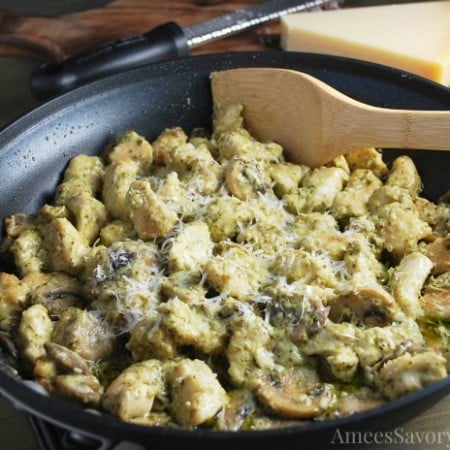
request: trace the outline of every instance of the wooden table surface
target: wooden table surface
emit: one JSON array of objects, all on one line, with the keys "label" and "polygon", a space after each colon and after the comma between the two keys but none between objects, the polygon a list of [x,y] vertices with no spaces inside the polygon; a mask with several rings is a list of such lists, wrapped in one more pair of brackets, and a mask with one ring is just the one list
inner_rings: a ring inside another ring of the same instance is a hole
[{"label": "wooden table surface", "polygon": [[[113,0],[41,0],[35,3],[24,0],[0,0],[0,127],[38,104],[29,90],[28,77],[35,66],[44,59],[59,59],[106,39],[143,32],[155,25],[168,20],[175,20],[184,26],[225,12],[237,7],[244,7],[255,1],[189,1]],[[436,405],[402,427],[403,435],[414,432],[430,439],[434,438],[434,445],[425,445],[418,442],[393,446],[397,448],[413,449],[432,448],[450,448],[450,437],[443,434],[450,431],[450,396],[444,398]],[[27,418],[19,412],[5,399],[0,397],[0,450],[38,450],[37,444]],[[264,48],[265,45],[276,45],[277,24],[271,24],[198,50],[197,52]],[[383,445],[371,445],[364,448],[383,448]],[[438,443],[439,432],[445,437]],[[64,39],[59,38],[63,29]],[[338,445],[340,449],[346,446]]]}]

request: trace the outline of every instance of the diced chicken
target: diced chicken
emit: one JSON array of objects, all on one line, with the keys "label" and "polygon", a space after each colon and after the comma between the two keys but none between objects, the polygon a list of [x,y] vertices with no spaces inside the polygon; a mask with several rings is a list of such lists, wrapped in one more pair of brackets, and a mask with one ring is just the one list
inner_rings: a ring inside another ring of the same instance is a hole
[{"label": "diced chicken", "polygon": [[421,389],[428,385],[439,381],[447,376],[446,363],[446,358],[432,351],[427,351],[412,355],[408,353],[386,362],[382,368],[380,369],[376,378],[377,384],[385,395],[389,398],[393,399]]},{"label": "diced chicken", "polygon": [[156,399],[160,397],[164,398],[166,395],[164,381],[163,365],[157,360],[152,359],[133,364],[128,367],[115,378],[106,390],[102,398],[101,404],[104,409],[124,420],[128,420],[143,417],[150,413]]},{"label": "diced chicken", "polygon": [[15,264],[19,272],[22,277],[30,273],[44,271],[47,264],[47,253],[44,247],[42,237],[40,233],[37,229],[29,229],[23,231],[14,241],[11,246],[10,249],[14,258]]},{"label": "diced chicken", "polygon": [[134,131],[127,131],[115,144],[108,154],[108,158],[109,162],[118,163],[125,161],[133,161],[139,164],[143,173],[145,174],[149,171],[153,161],[153,149],[150,143],[145,138]]},{"label": "diced chicken", "polygon": [[348,323],[336,324],[332,322],[328,322],[325,327],[318,330],[318,332],[303,342],[299,344],[303,353],[307,355],[315,355],[322,356],[325,360],[334,376],[338,379],[345,382],[350,382],[355,375],[358,368],[359,359],[353,348],[357,340],[356,327]]},{"label": "diced chicken", "polygon": [[171,409],[174,417],[182,426],[193,427],[199,425],[214,417],[224,406],[227,400],[226,392],[217,379],[216,375],[209,367],[206,363],[200,360],[183,359],[172,364],[167,372],[167,379],[172,398]]},{"label": "diced chicken", "polygon": [[396,158],[393,163],[386,182],[387,185],[394,185],[408,190],[413,198],[417,196],[422,186],[421,180],[416,167],[412,159],[409,156],[403,155]]},{"label": "diced chicken", "polygon": [[387,167],[382,158],[382,153],[373,147],[364,148],[350,152],[345,157],[351,171],[358,169],[367,169],[373,171],[376,176],[380,178],[384,177],[388,171]]},{"label": "diced chicken", "polygon": [[331,209],[335,218],[339,220],[351,217],[358,217],[367,214],[367,204],[370,197],[375,190],[381,187],[382,183],[380,179],[374,175],[372,171],[365,169],[357,169],[352,172],[344,189],[336,194]]},{"label": "diced chicken", "polygon": [[132,223],[119,220],[114,220],[109,222],[99,231],[100,241],[102,245],[109,246],[116,242],[134,238],[136,234]]},{"label": "diced chicken", "polygon": [[68,181],[77,178],[90,187],[91,191],[95,194],[101,192],[103,182],[104,170],[104,166],[100,157],[82,154],[72,157],[64,174],[64,181]]},{"label": "diced chicken", "polygon": [[194,306],[190,306],[177,298],[174,298],[159,306],[158,311],[163,315],[162,322],[172,335],[174,335],[176,341],[183,345],[189,345],[194,347],[205,353],[209,354],[218,352],[223,346],[226,335],[226,331],[224,325],[214,317],[210,318],[198,307]]},{"label": "diced chicken", "polygon": [[394,297],[397,302],[408,316],[414,319],[422,315],[422,310],[420,302],[420,295],[425,281],[431,272],[433,265],[432,261],[426,256],[419,252],[412,252],[402,258],[399,264],[396,268],[391,278],[391,287]]},{"label": "diced chicken", "polygon": [[37,304],[29,307],[22,314],[19,326],[18,333],[22,356],[29,365],[33,366],[37,359],[46,354],[45,344],[50,341],[53,329],[53,324],[49,316],[46,308],[42,305]]},{"label": "diced chicken", "polygon": [[205,269],[209,285],[213,287],[216,291],[226,293],[237,298],[242,299],[257,292],[266,276],[266,271],[252,254],[241,245],[230,243],[225,243],[217,247],[218,254],[208,261]]},{"label": "diced chicken", "polygon": [[309,172],[310,168],[304,165],[299,165],[287,162],[276,164],[268,166],[267,172],[274,184],[273,190],[280,199],[286,194],[295,192],[298,188],[303,177]]},{"label": "diced chicken", "polygon": [[96,317],[89,311],[71,307],[62,314],[59,320],[55,325],[52,336],[52,341],[65,346],[77,353],[84,358],[89,360],[93,360],[105,358],[110,355],[116,343],[111,331],[105,323]]},{"label": "diced chicken", "polygon": [[423,239],[431,234],[431,229],[429,225],[418,217],[417,213],[400,203],[395,202],[385,205],[380,209],[376,223],[379,235],[384,240],[384,248],[395,256],[399,257],[416,249],[419,240]]},{"label": "diced chicken", "polygon": [[129,221],[129,212],[127,206],[128,203],[127,196],[131,184],[136,180],[140,168],[139,164],[133,161],[128,160],[120,163],[108,165],[105,170],[104,185],[103,184],[102,196],[104,204],[108,212],[113,218],[125,221]]},{"label": "diced chicken", "polygon": [[296,193],[286,194],[283,198],[286,202],[286,206],[289,212],[296,214],[303,212],[315,212],[313,211],[323,212],[331,207],[336,196],[343,188],[348,178],[348,174],[340,168],[336,167],[320,167],[309,172],[302,178],[301,186]]},{"label": "diced chicken", "polygon": [[21,311],[27,306],[29,289],[26,283],[21,282],[15,275],[1,272],[0,275],[0,330],[7,331],[12,329],[19,319]]},{"label": "diced chicken", "polygon": [[128,209],[135,228],[138,235],[141,239],[148,240],[164,236],[170,232],[178,221],[177,213],[163,202],[152,189],[149,181],[134,181],[131,185],[127,195]]},{"label": "diced chicken", "polygon": [[170,270],[174,272],[179,271],[202,271],[208,261],[212,256],[213,249],[214,245],[211,239],[209,229],[206,223],[198,221],[192,223],[186,224],[180,232],[174,238],[168,254],[168,261]]},{"label": "diced chicken", "polygon": [[396,185],[384,185],[379,188],[374,190],[368,201],[368,208],[369,212],[374,213],[378,212],[386,205],[396,202],[408,207],[411,211],[415,211],[416,207],[414,202],[409,191],[406,189]]},{"label": "diced chicken", "polygon": [[438,237],[432,242],[426,245],[424,252],[430,259],[433,263],[432,273],[436,275],[446,272],[450,272],[450,237],[449,236],[445,237]]},{"label": "diced chicken", "polygon": [[64,218],[51,220],[51,222],[43,226],[43,238],[44,247],[48,253],[49,263],[53,271],[61,271],[73,274],[79,273],[83,267],[89,248],[87,241],[68,220]]}]

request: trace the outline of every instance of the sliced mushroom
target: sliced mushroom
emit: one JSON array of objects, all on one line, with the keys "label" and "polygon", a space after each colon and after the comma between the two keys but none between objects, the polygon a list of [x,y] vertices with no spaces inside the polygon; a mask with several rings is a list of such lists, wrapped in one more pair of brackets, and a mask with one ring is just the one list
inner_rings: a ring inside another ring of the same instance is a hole
[{"label": "sliced mushroom", "polygon": [[291,418],[302,419],[313,418],[327,411],[334,405],[336,398],[334,387],[330,384],[320,382],[303,369],[291,369],[282,375],[279,380],[274,380],[267,376],[261,380],[255,391],[257,397],[266,407],[282,416]]},{"label": "sliced mushroom", "polygon": [[92,375],[74,374],[69,374],[67,375],[58,375],[55,379],[55,388],[57,392],[65,397],[81,401],[83,404],[87,404],[95,406],[99,404],[101,398],[103,393],[103,388],[96,377]]},{"label": "sliced mushroom", "polygon": [[48,358],[54,362],[60,371],[64,373],[68,373],[88,375],[92,373],[90,366],[84,359],[75,352],[62,345],[51,342],[45,343],[45,348]]}]

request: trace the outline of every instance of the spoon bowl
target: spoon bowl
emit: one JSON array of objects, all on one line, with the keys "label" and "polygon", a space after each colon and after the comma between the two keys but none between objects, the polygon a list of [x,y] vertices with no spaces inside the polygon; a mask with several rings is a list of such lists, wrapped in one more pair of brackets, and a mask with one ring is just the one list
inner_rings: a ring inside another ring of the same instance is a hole
[{"label": "spoon bowl", "polygon": [[382,108],[364,104],[349,97],[310,75],[295,70],[272,68],[240,68],[215,72],[211,76],[211,87],[214,104],[221,106],[239,103],[243,105],[245,125],[257,139],[275,141],[284,147],[287,159],[293,162],[316,167],[351,151],[367,147],[442,150],[450,150],[450,111],[425,111]]}]

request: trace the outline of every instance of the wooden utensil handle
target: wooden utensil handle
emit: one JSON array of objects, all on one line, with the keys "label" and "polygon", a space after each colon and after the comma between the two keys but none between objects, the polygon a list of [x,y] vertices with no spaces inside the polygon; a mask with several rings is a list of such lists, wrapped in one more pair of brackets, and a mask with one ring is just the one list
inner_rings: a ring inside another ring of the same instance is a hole
[{"label": "wooden utensil handle", "polygon": [[[195,2],[179,1],[164,2],[152,0],[116,0],[104,7],[56,17],[31,17],[0,10],[0,55],[19,55],[32,56],[54,61],[58,61],[87,50],[102,43],[125,37],[144,33],[165,22],[175,21],[182,27],[228,13],[236,9],[248,7],[255,4],[258,0],[249,0],[222,2],[211,0],[204,0]],[[195,53],[204,53],[213,51],[240,50],[255,50],[265,48],[260,35],[270,38],[279,31],[276,25],[267,25],[237,36],[225,39],[199,48]]]}]

